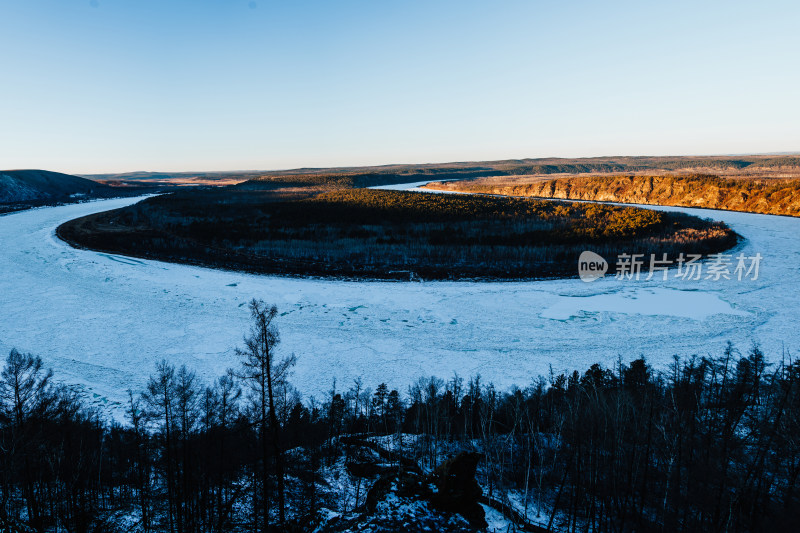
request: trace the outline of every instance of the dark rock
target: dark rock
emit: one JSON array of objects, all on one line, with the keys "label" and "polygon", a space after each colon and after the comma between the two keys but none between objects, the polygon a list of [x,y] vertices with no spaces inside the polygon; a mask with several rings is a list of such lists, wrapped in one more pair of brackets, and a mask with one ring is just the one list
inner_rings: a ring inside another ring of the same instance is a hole
[{"label": "dark rock", "polygon": [[483,492],[475,478],[476,471],[478,462],[484,457],[480,454],[472,452],[463,452],[441,464],[428,479],[436,486],[436,493],[431,496],[430,500],[433,507],[443,510],[457,513],[465,517],[472,526],[479,528],[487,527],[484,508],[478,503]]},{"label": "dark rock", "polygon": [[399,468],[395,466],[370,462],[352,462],[345,465],[350,474],[356,477],[367,478],[371,478],[376,476],[395,473]]}]

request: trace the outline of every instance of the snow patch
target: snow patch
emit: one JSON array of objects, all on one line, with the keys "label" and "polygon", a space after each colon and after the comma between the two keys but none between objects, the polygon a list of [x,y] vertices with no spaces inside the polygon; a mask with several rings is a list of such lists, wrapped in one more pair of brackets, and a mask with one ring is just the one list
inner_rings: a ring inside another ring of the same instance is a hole
[{"label": "snow patch", "polygon": [[704,320],[716,314],[747,316],[749,313],[737,310],[714,293],[660,288],[640,288],[634,287],[624,289],[618,292],[581,296],[560,296],[558,300],[540,313],[540,317],[558,320],[566,320],[587,313],[619,313],[631,315],[668,316],[687,318],[695,320]]}]

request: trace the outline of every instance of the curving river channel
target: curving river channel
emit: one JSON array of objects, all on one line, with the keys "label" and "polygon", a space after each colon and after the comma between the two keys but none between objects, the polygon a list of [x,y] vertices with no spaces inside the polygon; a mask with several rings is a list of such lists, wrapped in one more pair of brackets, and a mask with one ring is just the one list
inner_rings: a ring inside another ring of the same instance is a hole
[{"label": "curving river channel", "polygon": [[323,398],[336,377],[338,389],[348,388],[358,376],[372,389],[382,381],[402,390],[418,377],[434,375],[447,379],[455,372],[465,378],[479,374],[485,383],[526,386],[538,375],[584,368],[597,361],[612,366],[620,355],[625,362],[644,354],[652,364],[664,368],[674,355],[719,354],[729,339],[743,352],[758,342],[772,362],[793,355],[800,347],[800,219],[709,210],[667,208],[724,221],[747,240],[732,253],[762,254],[758,280],[662,280],[660,275],[649,281],[617,280],[612,276],[590,283],[574,280],[522,282],[354,282],[253,275],[132,258],[71,248],[53,234],[57,226],[70,219],[127,205],[140,199],[116,199],[20,212],[0,217],[0,349],[6,354],[12,347],[40,355],[60,380],[81,386],[95,405],[108,407],[117,417],[130,389],[141,390],[158,359],[195,368],[199,376],[209,380],[238,363],[234,353],[250,323],[246,303],[254,297],[278,304],[283,351],[299,357],[291,382],[307,397]]}]

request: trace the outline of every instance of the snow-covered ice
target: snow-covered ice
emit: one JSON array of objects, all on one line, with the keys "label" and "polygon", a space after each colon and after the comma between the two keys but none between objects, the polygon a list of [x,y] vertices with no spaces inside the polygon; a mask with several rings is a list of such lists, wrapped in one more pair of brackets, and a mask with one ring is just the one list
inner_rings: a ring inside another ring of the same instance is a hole
[{"label": "snow-covered ice", "polygon": [[561,320],[565,320],[582,316],[588,313],[604,312],[690,318],[696,320],[704,320],[716,314],[746,315],[748,313],[734,308],[717,294],[701,291],[685,291],[655,287],[649,288],[641,288],[633,286],[615,292],[595,294],[584,296],[563,296],[552,305],[541,312],[540,317]]},{"label": "snow-covered ice", "polygon": [[117,199],[20,212],[0,217],[0,347],[5,353],[13,347],[41,355],[62,381],[83,384],[94,401],[110,405],[125,401],[127,389],[141,390],[156,361],[163,358],[196,369],[199,375],[209,379],[238,364],[234,352],[249,324],[247,302],[254,297],[279,305],[282,351],[299,356],[292,382],[307,395],[322,395],[336,377],[340,388],[349,386],[358,375],[371,388],[384,381],[401,389],[419,376],[477,375],[500,386],[525,385],[538,375],[583,368],[592,363],[614,364],[619,354],[626,361],[643,354],[655,365],[666,365],[674,355],[719,354],[729,339],[743,350],[758,341],[772,360],[780,360],[784,348],[791,353],[800,345],[800,291],[797,284],[800,265],[800,219],[718,211],[687,209],[682,211],[725,221],[748,240],[735,251],[764,256],[758,281],[685,281],[681,280],[619,281],[609,277],[589,284],[576,280],[521,282],[359,282],[262,276],[136,259],[70,248],[53,235],[57,225],[73,218],[130,204],[138,199]]}]

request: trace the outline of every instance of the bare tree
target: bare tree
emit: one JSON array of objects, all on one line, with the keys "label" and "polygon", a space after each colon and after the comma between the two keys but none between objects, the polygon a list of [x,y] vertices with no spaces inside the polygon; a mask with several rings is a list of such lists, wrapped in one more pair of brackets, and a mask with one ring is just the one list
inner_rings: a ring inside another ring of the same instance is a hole
[{"label": "bare tree", "polygon": [[150,488],[149,469],[145,462],[146,452],[143,451],[148,436],[144,424],[144,414],[142,409],[140,397],[134,397],[133,392],[129,388],[128,393],[129,398],[128,411],[128,416],[134,435],[134,442],[136,470],[136,482],[138,486],[138,500],[141,516],[141,523],[143,531],[147,533],[150,529],[151,516],[150,509]]},{"label": "bare tree", "polygon": [[[172,437],[174,430],[174,413],[176,400],[175,383],[175,368],[166,361],[166,359],[156,364],[156,374],[150,377],[143,398],[147,405],[149,417],[159,422],[164,439],[164,458],[167,482],[168,522],[170,532],[175,532],[175,490]],[[183,530],[182,518],[179,512],[177,518],[177,528],[179,532]]]},{"label": "bare tree", "polygon": [[184,531],[197,531],[196,516],[196,502],[193,496],[193,489],[189,474],[193,470],[189,460],[189,443],[195,427],[196,422],[199,417],[199,393],[197,387],[195,374],[182,365],[178,370],[175,377],[175,390],[177,431],[180,441],[180,470],[181,480],[179,504],[181,509],[179,515],[183,517],[184,523]]},{"label": "bare tree", "polygon": [[275,351],[280,339],[278,331],[274,322],[278,312],[276,305],[268,306],[262,301],[254,299],[250,302],[251,317],[253,322],[250,334],[244,338],[245,349],[237,349],[237,353],[242,359],[242,372],[240,377],[248,382],[254,394],[258,415],[258,423],[261,441],[262,469],[263,526],[267,528],[269,522],[268,511],[268,488],[267,465],[269,455],[267,431],[271,429],[271,439],[274,458],[275,475],[277,479],[279,521],[281,526],[285,526],[285,502],[283,453],[280,440],[280,426],[277,415],[275,393],[277,388],[285,383],[289,370],[297,362],[294,354],[281,360],[275,360]]},{"label": "bare tree", "polygon": [[[34,477],[30,454],[32,452],[33,428],[29,427],[28,421],[34,417],[43,418],[48,416],[53,406],[54,398],[51,385],[52,371],[44,370],[41,358],[12,349],[8,356],[0,378],[0,418],[6,417],[10,422],[8,442],[3,443],[2,451],[7,452],[12,462],[20,456],[22,483],[29,521],[33,524],[40,524],[42,509],[34,487]],[[7,497],[8,491],[4,490],[4,501]]]}]

